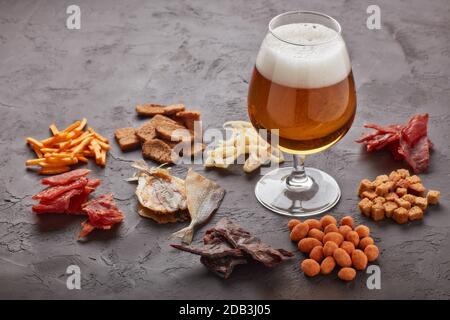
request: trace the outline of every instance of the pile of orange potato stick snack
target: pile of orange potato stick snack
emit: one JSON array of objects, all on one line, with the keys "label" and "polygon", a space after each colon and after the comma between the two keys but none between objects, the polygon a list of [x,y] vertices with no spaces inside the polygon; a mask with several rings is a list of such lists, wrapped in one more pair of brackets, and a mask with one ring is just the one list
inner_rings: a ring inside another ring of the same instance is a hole
[{"label": "pile of orange potato stick snack", "polygon": [[101,166],[105,166],[107,152],[110,148],[108,139],[102,136],[89,127],[85,130],[87,123],[86,117],[80,121],[76,121],[65,129],[60,131],[54,123],[49,126],[52,136],[43,140],[39,140],[29,137],[26,140],[29,146],[33,149],[36,154],[37,158],[26,161],[26,167],[40,167],[37,173],[44,174],[58,174],[71,170],[70,166],[88,162],[88,158],[94,158],[97,165]]}]

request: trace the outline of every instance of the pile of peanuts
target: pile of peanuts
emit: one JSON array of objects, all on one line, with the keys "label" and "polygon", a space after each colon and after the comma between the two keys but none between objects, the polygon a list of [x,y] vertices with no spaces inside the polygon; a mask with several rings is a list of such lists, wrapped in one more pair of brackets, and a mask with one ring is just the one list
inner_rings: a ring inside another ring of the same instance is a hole
[{"label": "pile of peanuts", "polygon": [[302,261],[301,268],[305,275],[312,277],[316,276],[320,273],[324,275],[330,274],[337,265],[341,268],[338,273],[338,277],[345,281],[352,281],[356,276],[356,270],[362,270],[366,269],[368,262],[372,262],[378,258],[379,252],[378,247],[374,244],[374,240],[370,236],[370,229],[364,225],[359,225],[353,229],[353,218],[350,216],[346,216],[341,219],[339,227],[335,218],[330,215],[325,215],[320,220],[314,219],[307,219],[302,222],[297,219],[293,219],[288,222],[288,226],[291,231],[290,236],[291,240],[298,243],[298,249],[302,252],[309,255],[309,258]]}]

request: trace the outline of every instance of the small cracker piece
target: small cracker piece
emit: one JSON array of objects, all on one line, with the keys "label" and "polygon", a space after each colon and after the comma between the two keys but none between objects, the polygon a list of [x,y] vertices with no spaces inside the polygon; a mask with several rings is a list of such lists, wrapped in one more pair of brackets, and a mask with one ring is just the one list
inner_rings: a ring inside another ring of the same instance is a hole
[{"label": "small cracker piece", "polygon": [[429,190],[427,196],[427,200],[429,204],[434,205],[438,204],[440,199],[440,191],[434,190]]},{"label": "small cracker piece", "polygon": [[159,139],[152,139],[144,142],[142,146],[142,153],[144,158],[150,159],[155,161],[159,163],[173,163],[172,156],[172,150],[169,145],[168,145],[163,141]]},{"label": "small cracker piece", "polygon": [[397,180],[396,187],[400,188],[404,188],[406,189],[412,184],[409,181],[403,178],[398,181]]},{"label": "small cracker piece", "polygon": [[388,181],[389,179],[390,178],[386,175],[381,175],[377,176],[375,180],[377,181],[381,181],[383,183]]},{"label": "small cracker piece", "polygon": [[122,151],[128,151],[136,149],[140,146],[140,142],[138,137],[137,137],[135,133],[137,131],[133,128],[129,127],[125,128],[120,128],[115,130],[114,134],[117,142]]},{"label": "small cracker piece", "polygon": [[420,177],[416,175],[412,175],[414,176],[407,177],[406,180],[411,184],[421,183],[422,182]]},{"label": "small cracker piece", "polygon": [[362,197],[367,198],[370,200],[374,200],[378,195],[373,191],[365,191],[362,193]]},{"label": "small cracker piece", "polygon": [[400,197],[405,196],[403,195],[407,194],[407,189],[405,188],[400,188],[400,187],[396,189],[396,194]]},{"label": "small cracker piece", "polygon": [[410,176],[410,174],[409,170],[405,169],[398,169],[397,172],[402,178],[406,178]]},{"label": "small cracker piece", "polygon": [[391,192],[385,195],[385,199],[388,201],[396,201],[394,200],[400,197],[394,192]]},{"label": "small cracker piece", "polygon": [[373,202],[367,198],[363,198],[358,204],[358,206],[362,214],[366,216],[370,216],[371,212],[371,207],[373,206]]},{"label": "small cracker piece", "polygon": [[371,216],[374,221],[379,221],[384,219],[385,217],[385,212],[383,204],[379,203],[376,203],[372,206],[371,211]]},{"label": "small cracker piece", "polygon": [[401,199],[405,200],[411,203],[412,205],[415,204],[416,198],[414,195],[410,194],[407,194],[403,196],[402,197]]},{"label": "small cracker piece", "polygon": [[401,198],[395,200],[396,204],[400,207],[402,207],[409,210],[411,208],[411,204],[410,202],[405,200]]},{"label": "small cracker piece", "polygon": [[421,197],[415,197],[415,202],[413,203],[424,211],[426,210],[428,206],[428,202],[427,198]]},{"label": "small cracker piece", "polygon": [[401,179],[402,179],[401,175],[396,171],[392,171],[389,175],[389,180],[395,183],[397,182]]},{"label": "small cracker piece", "polygon": [[386,202],[386,199],[383,197],[379,196],[374,199],[373,200],[374,203],[380,203],[382,204]]},{"label": "small cracker piece", "polygon": [[418,220],[423,218],[423,214],[424,214],[423,210],[417,206],[413,206],[408,212],[409,220],[413,221],[414,220]]},{"label": "small cracker piece", "polygon": [[362,181],[361,179],[360,185],[359,183],[357,194],[361,197],[363,192],[368,191],[373,191],[374,189],[373,183],[369,180],[367,179],[363,179]]},{"label": "small cracker piece", "polygon": [[389,185],[389,183],[385,182],[376,187],[375,191],[378,196],[382,196],[388,193],[392,187],[394,185],[392,185],[393,183],[391,181]]},{"label": "small cracker piece", "polygon": [[422,184],[423,183],[417,183],[410,185],[408,188],[409,193],[413,194],[417,196],[423,196],[426,189],[425,188]]},{"label": "small cracker piece", "polygon": [[157,115],[174,115],[178,112],[184,111],[186,107],[182,104],[175,104],[166,106],[157,104],[138,104],[136,107],[136,112],[141,116],[151,117]]},{"label": "small cracker piece", "polygon": [[399,224],[403,224],[407,222],[408,222],[409,219],[408,210],[402,207],[395,209],[392,216],[393,220],[397,222]]},{"label": "small cracker piece", "polygon": [[387,218],[391,218],[393,214],[394,210],[398,208],[398,206],[395,202],[389,201],[388,201],[384,203],[383,206],[385,210],[385,214]]}]

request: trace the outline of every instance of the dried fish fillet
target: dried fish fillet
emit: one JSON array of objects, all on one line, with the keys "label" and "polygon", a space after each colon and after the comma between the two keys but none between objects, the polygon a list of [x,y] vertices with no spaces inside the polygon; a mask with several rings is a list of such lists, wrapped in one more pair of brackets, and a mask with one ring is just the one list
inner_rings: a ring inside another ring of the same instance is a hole
[{"label": "dried fish fillet", "polygon": [[183,243],[190,244],[192,241],[195,227],[205,223],[219,206],[225,194],[225,190],[216,183],[202,176],[191,169],[189,169],[185,182],[186,190],[187,205],[191,218],[191,222],[189,226],[173,234],[172,236],[181,238]]},{"label": "dried fish fillet", "polygon": [[159,224],[163,224],[188,221],[190,217],[188,212],[186,210],[173,213],[165,214],[160,214],[153,211],[147,208],[146,208],[139,204],[138,212],[140,216],[151,219]]},{"label": "dried fish fillet", "polygon": [[136,189],[136,194],[140,204],[144,207],[158,214],[170,214],[178,211],[187,209],[185,186],[184,180],[173,176],[166,169],[158,168],[150,168],[143,162],[134,162],[133,167],[138,169],[139,171],[136,177],[138,182],[138,185]]}]

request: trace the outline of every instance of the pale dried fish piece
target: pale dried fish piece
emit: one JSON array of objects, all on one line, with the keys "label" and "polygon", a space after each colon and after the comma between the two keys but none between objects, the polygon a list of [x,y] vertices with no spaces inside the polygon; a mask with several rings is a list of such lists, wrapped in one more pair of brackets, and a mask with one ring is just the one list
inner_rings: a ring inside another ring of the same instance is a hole
[{"label": "pale dried fish piece", "polygon": [[248,173],[253,171],[270,161],[276,163],[280,163],[284,161],[282,154],[277,148],[272,148],[272,146],[260,136],[251,123],[243,121],[228,121],[223,126],[225,129],[231,131],[231,136],[229,139],[220,141],[215,149],[211,150],[207,153],[207,157],[204,164],[205,167],[227,168],[236,161],[235,160],[244,155],[249,155],[243,166],[243,170]]},{"label": "pale dried fish piece", "polygon": [[140,204],[144,207],[149,209],[159,214],[167,214],[176,212],[180,210],[186,210],[187,206],[186,200],[185,181],[172,175],[166,169],[158,168],[148,168],[146,164],[141,162],[134,162],[133,167],[138,169],[138,185],[136,189],[136,194]]},{"label": "pale dried fish piece", "polygon": [[173,213],[164,214],[160,214],[142,206],[143,205],[139,204],[138,212],[140,216],[151,219],[159,224],[163,224],[188,221],[190,218],[189,214],[186,210],[180,211]]},{"label": "pale dried fish piece", "polygon": [[219,206],[225,194],[225,190],[216,183],[202,176],[191,169],[189,169],[185,182],[186,190],[187,205],[191,218],[191,222],[189,226],[173,234],[172,237],[177,237],[181,238],[183,243],[190,244],[193,239],[194,229],[198,226],[205,223]]}]

